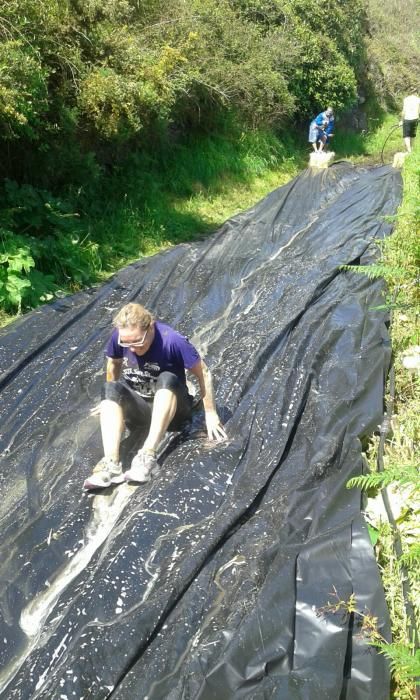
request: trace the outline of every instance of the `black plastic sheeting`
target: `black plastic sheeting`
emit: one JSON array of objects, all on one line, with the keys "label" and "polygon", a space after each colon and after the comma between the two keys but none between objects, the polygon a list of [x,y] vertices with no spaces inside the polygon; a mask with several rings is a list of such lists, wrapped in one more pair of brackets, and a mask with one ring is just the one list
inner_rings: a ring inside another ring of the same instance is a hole
[{"label": "black plastic sheeting", "polygon": [[[384,597],[357,490],[346,490],[346,480],[362,471],[361,441],[381,424],[385,378],[391,353],[385,319],[382,284],[340,269],[343,264],[366,262],[374,252],[373,240],[391,232],[383,216],[395,213],[401,194],[401,176],[389,167],[367,170],[340,163],[325,171],[306,171],[250,210],[231,219],[212,238],[190,245],[182,245],[126,268],[105,285],[38,309],[1,332],[1,605],[0,664],[1,698],[222,700],[232,698],[311,700],[388,700],[389,676],[385,660],[365,641],[358,616],[325,611],[326,604],[355,594],[359,611],[377,615],[379,630],[387,637],[389,628]],[[104,364],[104,349],[115,310],[137,299],[191,338],[212,368],[220,413],[225,421],[230,440],[218,445],[205,439],[202,414],[196,414],[191,430],[168,441],[162,452],[163,473],[155,482],[140,486],[125,484],[92,496],[82,493],[82,482],[101,455],[98,418],[88,412],[99,400]]]}]

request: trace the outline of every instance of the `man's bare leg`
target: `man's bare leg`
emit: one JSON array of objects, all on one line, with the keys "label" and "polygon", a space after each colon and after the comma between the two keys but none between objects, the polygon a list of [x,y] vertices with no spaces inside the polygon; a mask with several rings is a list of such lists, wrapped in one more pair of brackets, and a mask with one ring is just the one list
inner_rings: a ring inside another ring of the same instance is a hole
[{"label": "man's bare leg", "polygon": [[111,484],[121,483],[124,479],[121,465],[119,462],[119,450],[124,424],[123,414],[121,406],[117,403],[111,400],[105,399],[100,403],[100,418],[104,456],[96,465],[91,476],[86,479],[84,483],[84,488],[88,490],[92,489],[109,487]]},{"label": "man's bare leg", "polygon": [[125,474],[125,479],[128,481],[145,482],[150,480],[152,476],[158,472],[159,468],[156,461],[156,451],[168,427],[176,413],[177,403],[177,399],[175,394],[170,389],[162,388],[157,391],[154,398],[149,432],[142,448],[133,459],[131,467]]},{"label": "man's bare leg", "polygon": [[155,452],[166,431],[175,415],[177,406],[177,399],[175,394],[169,389],[162,388],[157,391],[154,398],[152,412],[151,423],[148,435],[142,448],[147,451],[151,451]]},{"label": "man's bare leg", "polygon": [[119,451],[121,439],[124,428],[124,421],[122,408],[119,404],[110,400],[106,399],[101,402],[100,408],[101,408],[100,418],[102,438],[104,453],[104,457],[113,459],[117,464],[119,460]]}]

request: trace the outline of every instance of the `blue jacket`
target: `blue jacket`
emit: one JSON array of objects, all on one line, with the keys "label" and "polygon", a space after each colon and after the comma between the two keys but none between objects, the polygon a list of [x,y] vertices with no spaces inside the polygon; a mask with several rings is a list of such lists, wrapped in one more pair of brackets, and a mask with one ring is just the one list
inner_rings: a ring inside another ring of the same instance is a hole
[{"label": "blue jacket", "polygon": [[334,116],[329,116],[331,117],[327,117],[329,121],[328,120],[328,124],[325,130],[325,134],[326,133],[328,137],[329,135],[334,133],[334,127],[335,123]]},{"label": "blue jacket", "polygon": [[328,126],[329,118],[325,113],[326,112],[320,112],[322,113],[318,114],[314,121],[315,121],[316,126],[319,128],[326,127]]},{"label": "blue jacket", "polygon": [[309,142],[314,143],[323,138],[324,133],[326,135],[328,141],[328,136],[332,134],[334,129],[334,115],[328,116],[324,111],[319,114],[311,121],[309,129]]}]

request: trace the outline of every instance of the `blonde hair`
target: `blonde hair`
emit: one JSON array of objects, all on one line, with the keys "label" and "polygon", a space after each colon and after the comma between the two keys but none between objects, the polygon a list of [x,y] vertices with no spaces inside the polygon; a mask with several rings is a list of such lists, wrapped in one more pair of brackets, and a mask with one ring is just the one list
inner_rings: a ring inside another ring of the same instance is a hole
[{"label": "blonde hair", "polygon": [[141,330],[146,330],[151,324],[154,319],[153,315],[141,305],[136,303],[129,303],[120,309],[120,310],[114,318],[113,321],[114,326],[119,329],[139,326]]}]

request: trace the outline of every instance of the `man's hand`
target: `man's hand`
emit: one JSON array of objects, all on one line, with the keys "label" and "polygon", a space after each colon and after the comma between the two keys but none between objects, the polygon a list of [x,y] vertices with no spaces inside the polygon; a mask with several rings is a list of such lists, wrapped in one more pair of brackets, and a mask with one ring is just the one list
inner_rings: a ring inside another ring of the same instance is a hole
[{"label": "man's hand", "polygon": [[223,440],[227,439],[227,435],[216,411],[212,410],[207,410],[209,411],[205,411],[205,416],[208,438],[211,440],[223,441]]},{"label": "man's hand", "polygon": [[222,441],[227,439],[227,435],[219,418],[216,408],[214,397],[211,374],[209,369],[203,360],[199,360],[194,366],[189,369],[192,374],[197,377],[200,386],[200,390],[203,402],[208,438],[212,440]]}]

